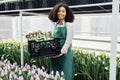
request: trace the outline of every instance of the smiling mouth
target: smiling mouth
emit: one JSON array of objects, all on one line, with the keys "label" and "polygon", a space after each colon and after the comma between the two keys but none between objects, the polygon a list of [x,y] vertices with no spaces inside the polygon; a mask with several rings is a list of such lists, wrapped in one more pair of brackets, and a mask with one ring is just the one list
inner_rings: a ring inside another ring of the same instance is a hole
[{"label": "smiling mouth", "polygon": [[59,17],[63,17],[63,15],[59,15]]}]

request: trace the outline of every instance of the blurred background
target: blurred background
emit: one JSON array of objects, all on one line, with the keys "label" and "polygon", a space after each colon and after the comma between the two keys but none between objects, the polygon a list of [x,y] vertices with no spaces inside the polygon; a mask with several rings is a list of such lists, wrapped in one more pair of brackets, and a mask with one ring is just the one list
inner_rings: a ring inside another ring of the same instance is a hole
[{"label": "blurred background", "polygon": [[[12,63],[16,62],[19,65],[26,65],[26,63],[30,65],[35,65],[39,67],[45,67],[47,72],[49,72],[50,66],[49,67],[50,62],[50,58],[49,57],[33,58],[30,57],[29,47],[25,35],[29,33],[30,32],[32,32],[40,30],[43,32],[51,31],[55,24],[48,19],[48,15],[51,9],[58,3],[62,2],[67,4],[73,11],[75,18],[74,23],[73,21],[74,29],[74,36],[72,42],[73,58],[75,65],[75,71],[74,80],[109,80],[110,75],[108,73],[112,73],[112,77],[115,77],[114,69],[115,69],[116,66],[116,76],[117,80],[120,80],[120,27],[118,28],[117,53],[117,60],[115,57],[114,51],[116,51],[115,47],[113,44],[111,49],[111,40],[112,30],[114,26],[111,24],[113,23],[112,19],[112,4],[113,6],[112,0],[0,0],[0,59],[4,54],[4,59],[8,59]],[[3,71],[5,70],[3,66],[2,65],[2,70],[0,73],[1,74],[9,70]],[[5,79],[9,74],[8,75],[0,77],[0,79],[3,78],[6,80],[10,80],[9,79]],[[112,53],[111,62],[110,61],[110,52]],[[115,37],[113,38],[112,36],[112,42]],[[118,18],[120,19],[120,17],[118,14]],[[110,65],[111,64],[112,65],[110,70]],[[116,64],[115,60],[115,58],[117,62]],[[21,33],[21,29],[22,27],[22,31]],[[115,44],[116,41],[113,42]],[[112,70],[114,71],[109,72]],[[111,51],[112,49],[113,53]],[[28,76],[28,74],[25,75]],[[117,23],[115,26],[116,27]],[[29,79],[24,79],[27,80]]]},{"label": "blurred background", "polygon": [[[22,17],[23,29],[23,33],[24,35],[30,32],[36,31],[40,29],[41,30],[45,32],[48,31],[52,30],[50,29],[55,25],[48,19],[48,15],[51,8],[56,4],[60,2],[61,2],[65,3],[71,7],[75,16],[74,27],[74,34],[73,43],[73,47],[77,47],[90,50],[103,51],[110,52],[111,40],[111,29],[112,25],[111,20],[111,14],[109,13],[111,9],[111,5],[107,5],[107,7],[105,4],[110,2],[113,0],[1,0],[0,3],[0,9],[1,13],[0,22],[0,40],[15,39],[19,39],[20,41],[20,35],[19,16],[13,16],[7,15],[7,16],[2,14],[2,12],[12,11],[27,10],[32,10],[30,11],[37,9],[42,9],[40,13],[39,11],[39,16],[24,16]],[[118,52],[119,54],[119,49],[120,47],[119,45],[120,41],[118,37],[118,39]],[[102,6],[96,5],[98,6],[92,6],[96,4],[102,4]],[[85,7],[85,9],[83,5],[89,5],[89,7]],[[97,10],[101,11],[101,13],[98,13],[97,15]],[[100,10],[105,10],[105,12],[103,12]],[[89,12],[92,13],[92,14],[86,14],[89,13]],[[24,36],[24,40],[26,40],[25,36]],[[77,7],[81,6],[80,7],[80,8]],[[44,9],[49,9],[47,10]],[[43,13],[42,11],[43,9]],[[86,11],[90,11],[88,12]],[[83,14],[84,12],[85,14]],[[93,13],[92,12],[93,10]],[[105,13],[106,12],[108,13]],[[105,46],[107,47],[104,47]]]}]

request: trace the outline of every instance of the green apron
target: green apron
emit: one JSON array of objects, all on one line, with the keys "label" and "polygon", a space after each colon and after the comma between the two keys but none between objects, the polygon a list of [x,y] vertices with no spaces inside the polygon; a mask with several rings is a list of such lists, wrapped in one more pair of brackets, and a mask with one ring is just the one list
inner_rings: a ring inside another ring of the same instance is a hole
[{"label": "green apron", "polygon": [[[63,71],[65,76],[65,80],[75,80],[73,78],[74,74],[73,59],[71,48],[71,45],[68,49],[68,53],[61,56],[62,57],[55,58],[51,58],[51,66],[50,64],[51,68],[51,71],[54,71],[54,73],[57,71],[59,71],[60,74],[62,70]],[[57,27],[59,26],[55,27],[55,28],[53,32],[53,37],[56,38],[60,38],[60,43],[61,47],[64,45],[66,38],[67,31],[66,26],[65,24],[64,27]]]}]

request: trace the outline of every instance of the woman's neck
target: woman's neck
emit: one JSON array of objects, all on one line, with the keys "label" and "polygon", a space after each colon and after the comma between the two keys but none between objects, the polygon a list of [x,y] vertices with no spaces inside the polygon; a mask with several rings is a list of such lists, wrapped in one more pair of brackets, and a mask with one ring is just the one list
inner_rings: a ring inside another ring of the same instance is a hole
[{"label": "woman's neck", "polygon": [[59,20],[58,24],[62,24],[65,23],[65,20]]}]

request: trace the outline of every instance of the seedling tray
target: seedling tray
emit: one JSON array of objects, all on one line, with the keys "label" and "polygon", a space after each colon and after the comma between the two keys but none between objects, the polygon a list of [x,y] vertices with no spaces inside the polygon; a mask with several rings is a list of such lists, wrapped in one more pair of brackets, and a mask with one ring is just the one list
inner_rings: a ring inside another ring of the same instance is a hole
[{"label": "seedling tray", "polygon": [[55,39],[46,40],[42,41],[36,40],[28,40],[28,51],[30,55],[30,57],[34,58],[35,57],[43,57],[52,56],[58,54],[60,54],[61,47],[60,46],[60,39],[59,38],[55,38]]}]

